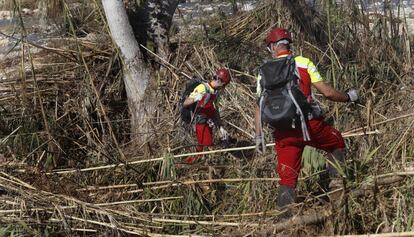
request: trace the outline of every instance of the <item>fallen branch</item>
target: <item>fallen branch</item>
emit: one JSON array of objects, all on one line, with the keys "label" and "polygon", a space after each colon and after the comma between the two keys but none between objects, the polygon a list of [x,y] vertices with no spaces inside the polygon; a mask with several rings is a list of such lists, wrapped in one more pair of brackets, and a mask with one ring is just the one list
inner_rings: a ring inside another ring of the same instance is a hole
[{"label": "fallen branch", "polygon": [[[56,174],[65,174],[81,172],[95,171],[98,170],[122,167],[126,165],[135,165],[145,163],[154,162],[158,162],[163,161],[164,157],[160,157],[158,158],[148,159],[122,163],[102,166],[92,167],[81,169],[59,170],[55,170],[45,174],[49,175]],[[244,147],[241,147],[221,149],[208,151],[188,153],[171,156],[171,158],[179,158],[191,156],[205,155],[210,154],[227,152],[247,150],[251,150],[256,149],[256,146],[248,146]],[[376,131],[372,131],[364,133],[348,134],[343,137],[361,136],[367,134],[376,134],[380,133],[377,129]],[[266,144],[266,147],[271,147],[275,145],[275,143]]]},{"label": "fallen branch", "polygon": [[179,197],[172,197],[160,198],[152,199],[134,200],[123,201],[107,203],[101,203],[95,204],[93,205],[100,206],[109,206],[118,205],[127,204],[138,203],[155,202],[161,201],[174,200],[182,199],[185,197],[181,196],[177,196]]},{"label": "fallen branch", "polygon": [[[247,182],[251,181],[255,182],[266,181],[271,181],[275,182],[281,180],[278,178],[236,178],[232,179],[217,179],[203,180],[181,181],[169,181],[151,182],[143,183],[144,186],[157,185],[167,185],[168,187],[184,185],[202,184],[211,183],[220,183],[243,182]],[[77,191],[94,191],[111,189],[126,188],[138,187],[138,185],[136,184],[122,184],[120,185],[115,185],[96,187],[89,187],[85,188],[77,189]]]}]

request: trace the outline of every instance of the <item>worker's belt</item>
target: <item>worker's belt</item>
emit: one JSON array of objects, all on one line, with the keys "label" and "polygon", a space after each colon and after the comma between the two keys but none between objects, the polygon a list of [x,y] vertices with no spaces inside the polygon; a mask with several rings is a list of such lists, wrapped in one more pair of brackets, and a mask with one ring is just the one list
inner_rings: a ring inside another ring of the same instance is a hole
[{"label": "worker's belt", "polygon": [[311,111],[308,115],[308,120],[315,119],[316,119],[322,116],[323,112],[320,106],[318,105],[320,104],[314,103],[309,104],[311,105]]},{"label": "worker's belt", "polygon": [[194,123],[207,124],[210,126],[208,127],[214,127],[215,123],[214,122],[211,118],[208,118],[202,115],[196,115],[194,121]]}]

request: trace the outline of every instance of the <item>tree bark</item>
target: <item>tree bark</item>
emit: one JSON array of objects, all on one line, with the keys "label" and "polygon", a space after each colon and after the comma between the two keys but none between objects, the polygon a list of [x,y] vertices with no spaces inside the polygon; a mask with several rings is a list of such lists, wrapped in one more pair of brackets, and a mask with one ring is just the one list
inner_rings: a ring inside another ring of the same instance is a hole
[{"label": "tree bark", "polygon": [[167,60],[170,52],[168,44],[169,40],[169,31],[171,26],[173,15],[178,5],[179,1],[177,0],[148,0],[146,3],[146,8],[148,12],[149,20],[149,25],[148,34],[150,39],[155,43],[157,50],[157,55]]},{"label": "tree bark", "polygon": [[59,0],[39,0],[38,3],[38,8],[40,12],[39,17],[39,23],[42,28],[45,29],[52,24],[56,24],[60,25],[62,22],[60,16],[62,15],[63,9],[63,5],[61,1]]},{"label": "tree bark", "polygon": [[102,2],[113,40],[120,49],[123,61],[123,80],[125,85],[127,96],[129,109],[131,116],[131,126],[132,138],[140,144],[146,141],[149,135],[150,125],[147,119],[149,114],[150,116],[154,110],[155,101],[150,100],[152,97],[149,91],[150,81],[150,70],[143,60],[141,51],[135,37],[131,26],[129,22],[125,7],[122,0],[102,0]]}]

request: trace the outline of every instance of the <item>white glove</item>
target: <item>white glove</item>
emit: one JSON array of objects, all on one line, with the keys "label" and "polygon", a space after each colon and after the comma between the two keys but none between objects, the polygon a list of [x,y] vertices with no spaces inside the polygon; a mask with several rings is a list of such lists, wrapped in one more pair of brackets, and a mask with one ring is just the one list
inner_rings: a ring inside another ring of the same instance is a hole
[{"label": "white glove", "polygon": [[219,131],[220,139],[223,140],[228,140],[228,133],[224,128],[220,126]]},{"label": "white glove", "polygon": [[358,95],[357,90],[353,89],[351,89],[347,91],[347,95],[348,95],[350,103],[351,102],[357,102],[359,99]]},{"label": "white glove", "polygon": [[198,102],[199,101],[203,98],[203,94],[199,93],[197,94],[193,97],[194,102]]}]

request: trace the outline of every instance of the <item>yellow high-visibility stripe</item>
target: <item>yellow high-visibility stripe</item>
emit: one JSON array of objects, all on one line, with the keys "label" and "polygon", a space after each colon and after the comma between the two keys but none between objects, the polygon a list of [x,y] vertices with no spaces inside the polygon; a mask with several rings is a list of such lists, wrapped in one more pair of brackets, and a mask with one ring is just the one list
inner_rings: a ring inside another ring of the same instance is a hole
[{"label": "yellow high-visibility stripe", "polygon": [[199,85],[198,85],[189,96],[189,97],[193,99],[197,94],[204,94],[208,91],[206,91],[206,86],[208,86],[208,90],[210,93],[214,93],[216,91],[207,83],[203,84],[203,83]]},{"label": "yellow high-visibility stripe", "polygon": [[261,77],[260,73],[257,77],[257,82],[256,89],[257,87],[256,94],[259,98],[261,94],[261,88],[260,83]]},{"label": "yellow high-visibility stripe", "polygon": [[308,73],[309,74],[311,79],[311,83],[315,83],[318,82],[323,81],[323,79],[317,69],[313,62],[309,59],[302,56],[298,56],[296,57],[295,58],[296,66],[300,68],[306,68]]}]

